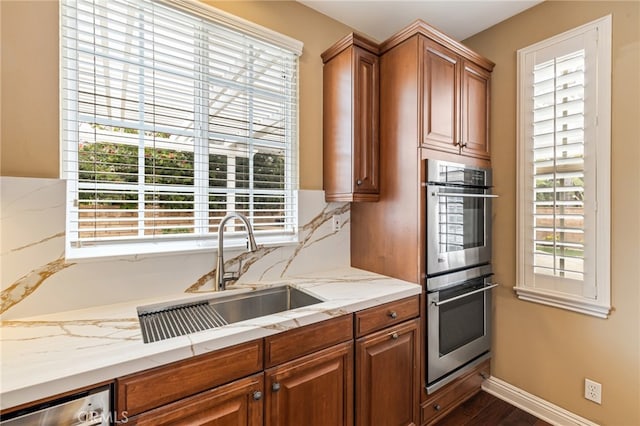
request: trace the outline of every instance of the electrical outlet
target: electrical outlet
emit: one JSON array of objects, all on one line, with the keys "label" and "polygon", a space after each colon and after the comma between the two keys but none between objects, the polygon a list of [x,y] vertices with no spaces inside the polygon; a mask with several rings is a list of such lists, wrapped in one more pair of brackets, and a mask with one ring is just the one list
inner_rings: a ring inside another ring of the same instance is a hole
[{"label": "electrical outlet", "polygon": [[333,232],[337,232],[340,230],[341,224],[341,219],[339,215],[333,215],[332,220],[332,228]]},{"label": "electrical outlet", "polygon": [[602,385],[594,381],[585,378],[585,398],[594,402],[601,405],[602,391]]}]

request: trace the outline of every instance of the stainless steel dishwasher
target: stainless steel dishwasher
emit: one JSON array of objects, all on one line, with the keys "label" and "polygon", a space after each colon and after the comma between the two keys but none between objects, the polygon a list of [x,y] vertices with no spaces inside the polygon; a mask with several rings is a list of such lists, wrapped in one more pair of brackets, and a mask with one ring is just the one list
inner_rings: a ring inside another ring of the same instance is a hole
[{"label": "stainless steel dishwasher", "polygon": [[23,410],[19,410],[0,417],[1,426],[78,426],[95,426],[100,425],[107,426],[112,424],[110,386],[105,386],[81,392]]}]

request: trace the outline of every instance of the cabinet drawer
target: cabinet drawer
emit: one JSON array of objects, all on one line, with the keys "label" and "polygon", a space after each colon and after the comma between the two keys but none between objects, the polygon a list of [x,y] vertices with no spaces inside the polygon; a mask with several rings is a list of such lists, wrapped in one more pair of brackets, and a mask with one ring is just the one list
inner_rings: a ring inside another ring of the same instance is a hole
[{"label": "cabinet drawer", "polygon": [[250,426],[258,426],[263,424],[263,405],[262,394],[264,390],[263,380],[263,373],[255,375],[224,385],[149,411],[131,418],[123,419],[122,423],[139,426],[165,426],[188,425],[232,424]]},{"label": "cabinet drawer", "polygon": [[431,424],[436,420],[445,415],[453,409],[475,394],[480,391],[483,380],[483,375],[488,375],[490,368],[490,360],[487,360],[468,373],[428,397],[421,407],[422,415],[422,425]]},{"label": "cabinet drawer", "polygon": [[353,339],[353,320],[352,315],[345,315],[334,319],[303,327],[265,338],[265,367],[271,367],[276,365],[348,340]]},{"label": "cabinet drawer", "polygon": [[356,313],[355,326],[356,337],[360,337],[364,335],[404,321],[419,316],[419,296],[415,296],[386,304],[361,311]]},{"label": "cabinet drawer", "polygon": [[117,379],[117,412],[126,412],[129,417],[177,400],[254,373],[262,370],[262,362],[263,350],[262,340],[246,343],[164,366],[137,373]]}]

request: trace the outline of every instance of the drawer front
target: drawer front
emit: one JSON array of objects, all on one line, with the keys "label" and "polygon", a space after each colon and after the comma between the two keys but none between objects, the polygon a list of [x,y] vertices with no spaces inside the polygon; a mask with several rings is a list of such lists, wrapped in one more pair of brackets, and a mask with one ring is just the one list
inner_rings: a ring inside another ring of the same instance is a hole
[{"label": "drawer front", "polygon": [[419,316],[419,296],[415,296],[386,304],[361,311],[356,313],[355,325],[357,338],[367,334],[381,329]]},{"label": "drawer front", "polygon": [[317,351],[353,338],[353,319],[351,314],[330,320],[288,331],[284,333],[265,338],[265,367],[268,368],[307,354]]},{"label": "drawer front", "polygon": [[244,377],[262,370],[263,345],[262,339],[223,349],[211,354],[207,354],[127,376],[117,379],[117,412],[126,412],[128,416],[132,416],[228,382]]},{"label": "drawer front", "polygon": [[427,400],[421,405],[422,417],[422,425],[431,424],[436,420],[440,418],[465,401],[475,394],[480,391],[483,380],[483,373],[486,377],[490,370],[490,362],[488,359],[466,375],[462,377],[429,396]]},{"label": "drawer front", "polygon": [[121,420],[123,424],[141,426],[180,426],[211,425],[228,425],[261,426],[263,422],[263,401],[264,383],[263,374],[259,373],[230,383],[146,412],[137,416]]}]

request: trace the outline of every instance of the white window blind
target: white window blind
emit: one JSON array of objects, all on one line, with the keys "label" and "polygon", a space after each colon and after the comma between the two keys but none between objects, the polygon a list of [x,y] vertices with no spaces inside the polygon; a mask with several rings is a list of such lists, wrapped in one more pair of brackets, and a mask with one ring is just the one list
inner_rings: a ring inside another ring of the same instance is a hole
[{"label": "white window blind", "polygon": [[288,239],[297,229],[297,61],[299,50],[282,45],[283,35],[273,42],[255,34],[261,31],[242,31],[251,25],[228,25],[233,19],[207,8],[183,0],[181,8],[172,3],[143,0],[64,0],[61,5],[62,148],[63,172],[68,181],[67,256],[132,253],[213,245],[220,219],[230,210],[246,214],[255,228],[257,238]]},{"label": "white window blind", "polygon": [[517,292],[520,298],[541,302],[599,316],[606,316],[610,308],[609,271],[609,207],[610,109],[610,19],[605,18],[518,51],[519,98],[518,239],[519,252]]}]

